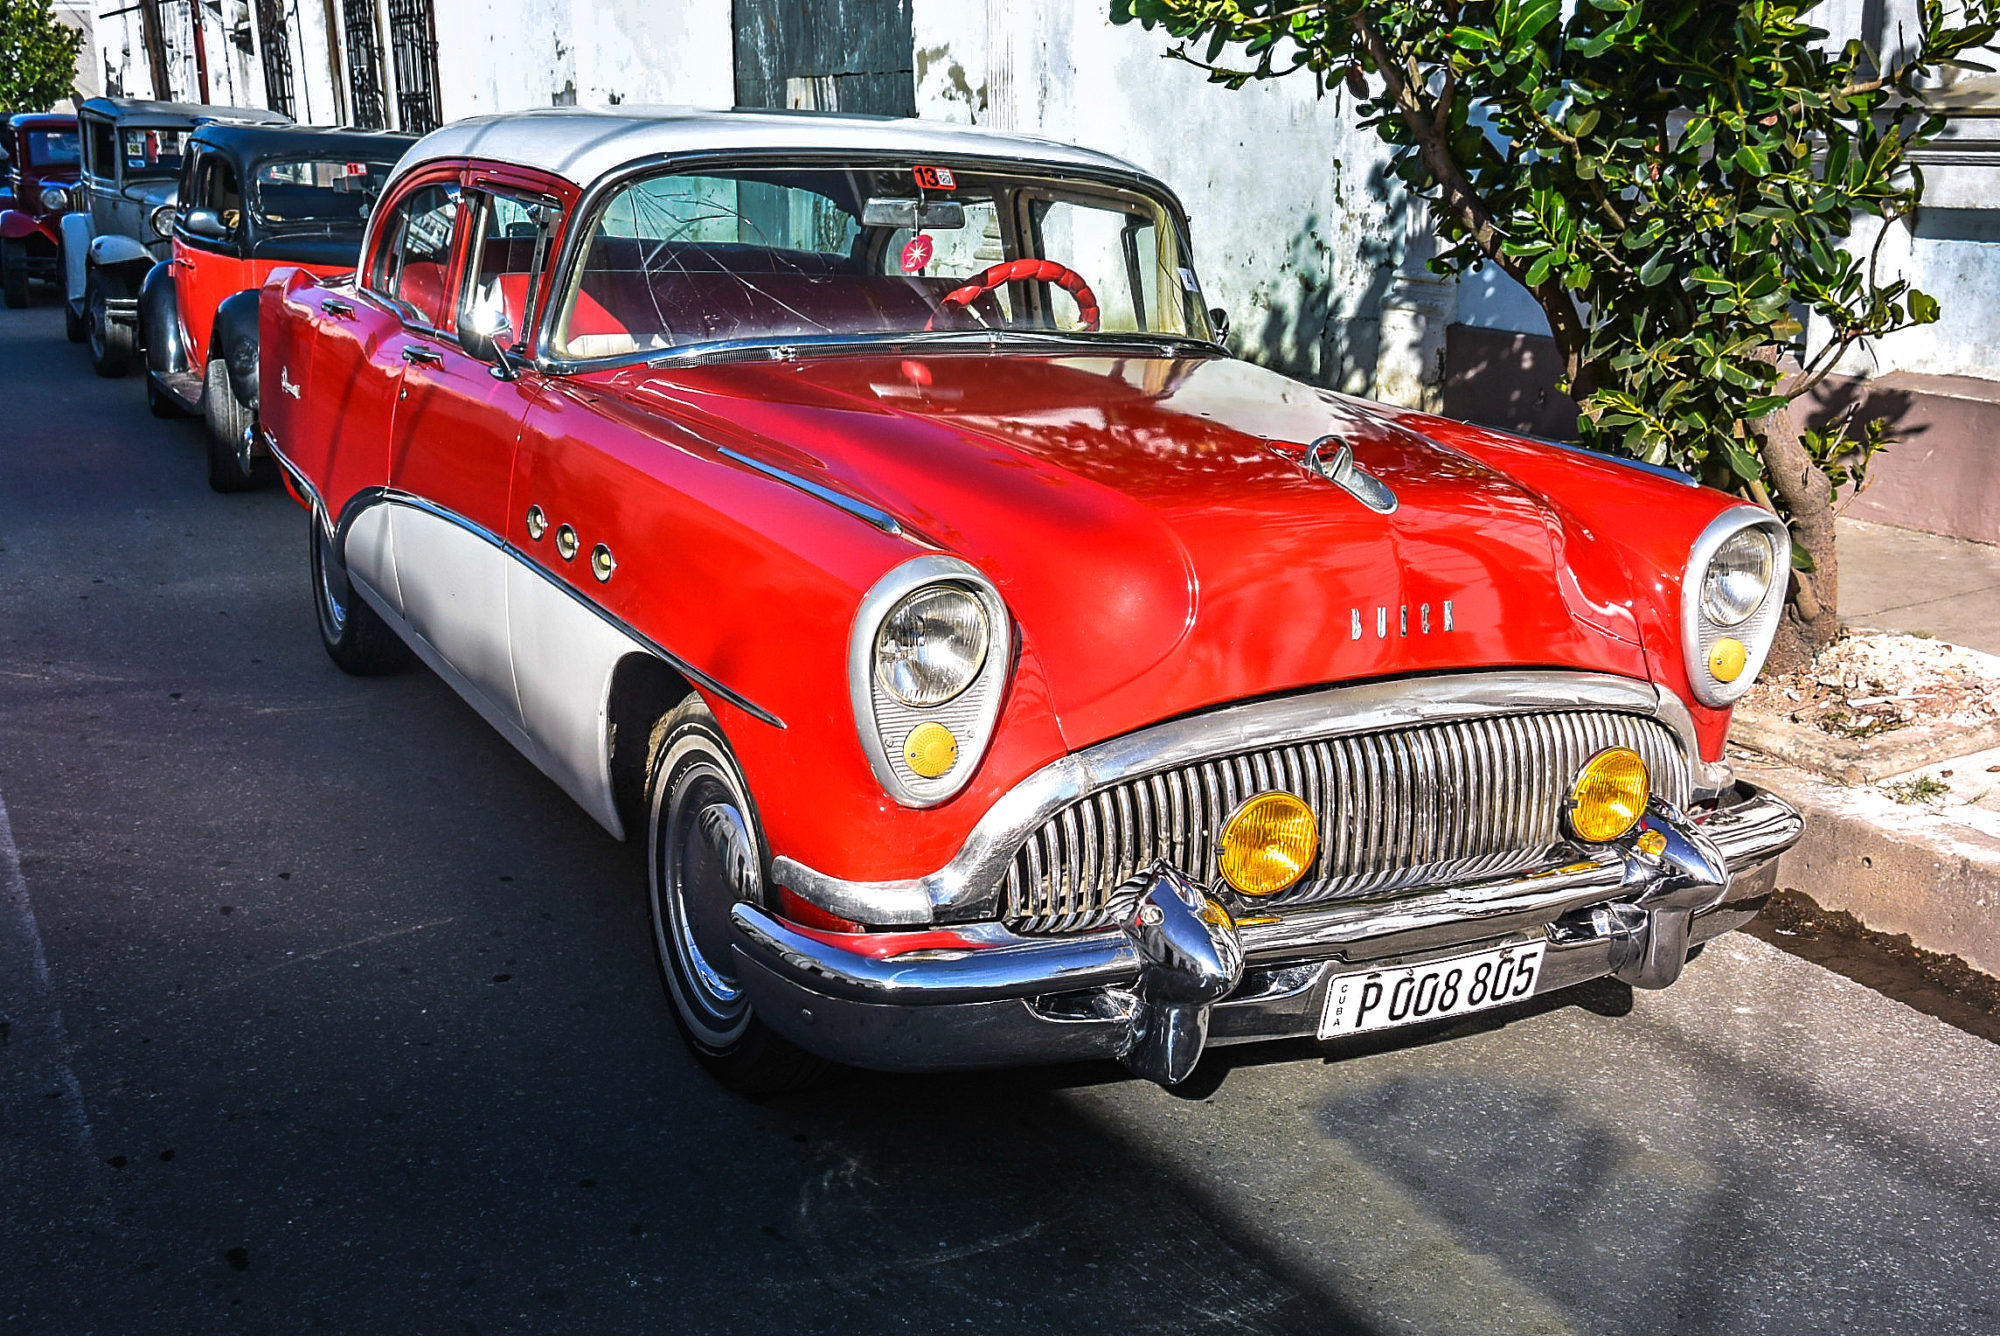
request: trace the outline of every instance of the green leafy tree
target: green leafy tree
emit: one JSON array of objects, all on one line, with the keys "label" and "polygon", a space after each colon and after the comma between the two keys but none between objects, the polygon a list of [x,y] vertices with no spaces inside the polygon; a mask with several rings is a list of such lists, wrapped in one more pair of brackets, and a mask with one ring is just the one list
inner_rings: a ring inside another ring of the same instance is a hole
[{"label": "green leafy tree", "polygon": [[56,20],[50,0],[0,0],[0,114],[47,111],[57,102],[72,95],[76,62],[83,43],[83,33]]},{"label": "green leafy tree", "polygon": [[[1492,264],[1524,286],[1546,314],[1588,445],[1689,468],[1785,515],[1796,541],[1795,571],[1774,665],[1796,665],[1838,634],[1834,507],[1841,486],[1855,486],[1882,433],[1803,432],[1791,408],[1856,342],[1938,319],[1938,301],[1877,267],[1876,246],[1856,244],[1856,220],[1879,219],[1882,232],[1917,206],[1923,186],[1910,151],[1942,128],[1918,95],[1921,85],[1994,38],[2000,0],[1914,0],[1914,22],[1895,53],[1833,43],[1808,21],[1814,0],[1176,0],[1111,0],[1113,20],[1162,29],[1174,42],[1167,55],[1194,63],[1232,89],[1254,80],[1298,75],[1346,95],[1389,148],[1395,174],[1428,203],[1441,240],[1433,269],[1451,274]],[[1808,351],[1800,317],[1822,321]]]}]

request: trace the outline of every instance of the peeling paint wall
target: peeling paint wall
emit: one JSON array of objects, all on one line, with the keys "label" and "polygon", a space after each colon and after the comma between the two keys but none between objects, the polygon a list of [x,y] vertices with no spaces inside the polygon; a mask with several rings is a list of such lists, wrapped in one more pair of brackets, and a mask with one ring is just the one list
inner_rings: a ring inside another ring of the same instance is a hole
[{"label": "peeling paint wall", "polygon": [[1355,128],[1340,94],[1317,99],[1307,80],[1285,80],[1232,92],[1210,84],[1192,66],[1163,60],[1160,34],[1111,25],[1104,0],[915,0],[913,15],[918,115],[1038,134],[1120,154],[1163,178],[1186,203],[1205,292],[1232,319],[1231,343],[1247,356],[1319,382],[1365,391],[1374,384],[1381,303],[1393,280],[1404,228],[1400,187],[1385,178],[1385,155],[1372,136]]}]

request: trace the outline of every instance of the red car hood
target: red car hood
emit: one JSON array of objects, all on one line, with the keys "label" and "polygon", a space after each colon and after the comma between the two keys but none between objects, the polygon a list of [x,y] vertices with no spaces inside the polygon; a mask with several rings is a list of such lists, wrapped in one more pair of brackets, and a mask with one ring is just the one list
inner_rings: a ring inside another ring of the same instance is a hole
[{"label": "red car hood", "polygon": [[[1646,676],[1636,625],[1626,605],[1586,595],[1570,568],[1577,545],[1558,508],[1475,458],[1397,426],[1357,401],[1302,385],[1248,363],[1218,358],[1000,358],[951,355],[917,359],[848,357],[622,373],[627,398],[708,422],[716,440],[885,508],[915,533],[979,566],[999,587],[1048,683],[1066,740],[1073,748],[1220,702],[1338,681],[1485,666],[1553,665]],[[1397,509],[1383,516],[1297,462],[1309,442],[1330,432],[1352,445],[1355,460],[1395,491]],[[1600,570],[1583,585],[1624,588]]]}]

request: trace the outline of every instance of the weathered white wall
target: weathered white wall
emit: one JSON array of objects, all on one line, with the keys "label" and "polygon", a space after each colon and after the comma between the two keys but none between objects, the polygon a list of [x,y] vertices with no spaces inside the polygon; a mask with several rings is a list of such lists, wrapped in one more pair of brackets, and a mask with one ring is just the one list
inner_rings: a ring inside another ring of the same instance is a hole
[{"label": "weathered white wall", "polygon": [[733,101],[733,45],[730,4],[720,0],[441,0],[437,10],[443,114],[447,121],[476,114],[558,104],[677,103],[726,108]]},{"label": "weathered white wall", "polygon": [[1294,78],[1228,91],[1185,64],[1163,60],[1161,33],[1111,25],[1104,0],[914,0],[918,114],[1048,136],[1125,156],[1165,180],[1186,203],[1205,295],[1231,315],[1233,344],[1250,356],[1324,382],[1365,390],[1374,382],[1379,305],[1390,284],[1401,243],[1401,194],[1382,178],[1385,155],[1371,135],[1355,129],[1339,94],[1317,99],[1308,79]]}]

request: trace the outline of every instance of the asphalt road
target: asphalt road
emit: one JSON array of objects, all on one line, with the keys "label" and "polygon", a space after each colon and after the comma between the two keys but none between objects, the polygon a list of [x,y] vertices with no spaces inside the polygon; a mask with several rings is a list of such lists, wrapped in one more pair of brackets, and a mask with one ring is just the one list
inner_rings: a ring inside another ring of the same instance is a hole
[{"label": "asphalt road", "polygon": [[1310,1044],[1237,1051],[1207,1064],[1180,1098],[1101,1066],[935,1079],[851,1075],[807,1094],[753,1106],[713,1086],[679,1048],[649,957],[638,865],[427,672],[355,681],[325,660],[310,624],[303,515],[280,493],[219,497],[205,488],[197,426],[149,419],[138,381],[100,382],[47,307],[0,320],[0,1332],[1076,1332],[1744,1333],[2000,1331],[2000,1049],[1740,935],[1717,944],[1663,995],[1596,985],[1428,1043],[1327,1056]]}]

